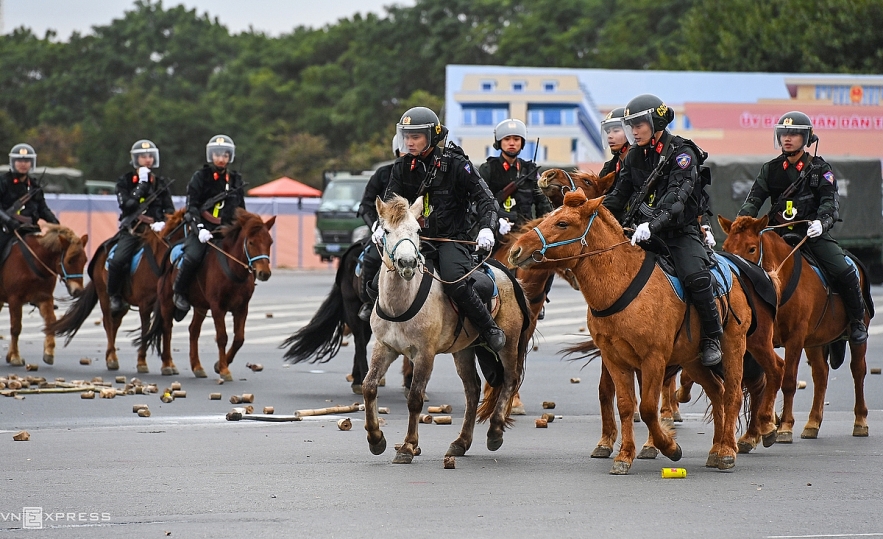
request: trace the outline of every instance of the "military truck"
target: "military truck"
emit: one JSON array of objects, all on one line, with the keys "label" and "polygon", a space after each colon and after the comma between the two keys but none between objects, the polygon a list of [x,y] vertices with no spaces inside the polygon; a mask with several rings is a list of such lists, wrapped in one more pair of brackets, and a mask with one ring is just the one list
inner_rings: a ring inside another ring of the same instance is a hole
[{"label": "military truck", "polygon": [[[876,284],[883,282],[883,176],[881,172],[881,161],[877,159],[851,158],[826,158],[836,176],[840,198],[840,216],[842,221],[835,224],[832,234],[842,246],[855,254],[869,269],[872,282]],[[712,170],[712,184],[709,189],[711,210],[715,215],[719,214],[729,219],[734,219],[764,162],[771,158],[739,156],[711,156],[706,163]],[[715,218],[713,227],[719,246],[725,238]],[[761,216],[769,212],[770,204],[768,200],[761,210]]]},{"label": "military truck", "polygon": [[370,231],[361,218],[357,216],[358,208],[368,181],[371,176],[370,172],[355,173],[347,172],[325,172],[323,193],[319,207],[316,213],[316,225],[314,251],[325,262],[342,255],[351,244],[369,235]]}]

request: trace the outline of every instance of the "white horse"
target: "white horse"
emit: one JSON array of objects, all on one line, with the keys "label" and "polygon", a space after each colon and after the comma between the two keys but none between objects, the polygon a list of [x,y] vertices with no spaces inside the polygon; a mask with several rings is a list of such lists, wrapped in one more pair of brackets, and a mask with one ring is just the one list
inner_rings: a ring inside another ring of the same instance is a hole
[{"label": "white horse", "polygon": [[[513,422],[509,416],[514,396],[523,378],[524,364],[529,338],[524,301],[517,298],[524,293],[503,271],[493,268],[499,293],[492,314],[497,324],[506,334],[506,344],[499,354],[504,374],[502,383],[495,387],[479,407],[480,381],[476,367],[474,342],[480,332],[466,319],[458,332],[458,316],[445,294],[441,283],[428,274],[414,279],[423,267],[423,257],[419,251],[419,226],[417,218],[423,210],[422,199],[409,208],[407,199],[397,196],[387,204],[378,198],[376,204],[380,224],[385,230],[385,244],[382,250],[383,261],[387,271],[380,269],[377,306],[371,316],[371,327],[375,337],[370,368],[363,384],[369,449],[377,456],[386,450],[386,440],[379,426],[376,397],[378,381],[400,353],[414,363],[413,379],[408,396],[409,422],[406,437],[393,462],[407,464],[420,452],[418,444],[418,417],[424,406],[424,392],[430,377],[436,354],[453,353],[457,371],[464,384],[466,407],[460,435],[450,446],[446,456],[463,456],[471,446],[475,422],[490,419],[487,446],[493,452],[503,444],[503,430]],[[420,290],[423,279],[432,279],[423,286],[430,290],[420,306]],[[416,300],[414,317],[402,316],[410,311]],[[401,321],[392,321],[387,318],[409,318]],[[385,314],[385,318],[378,315],[378,309]]]}]

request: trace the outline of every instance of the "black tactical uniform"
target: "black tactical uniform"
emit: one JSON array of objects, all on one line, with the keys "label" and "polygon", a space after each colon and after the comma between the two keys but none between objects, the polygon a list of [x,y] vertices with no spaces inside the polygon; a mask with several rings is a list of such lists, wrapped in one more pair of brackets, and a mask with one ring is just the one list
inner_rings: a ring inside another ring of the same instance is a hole
[{"label": "black tactical uniform", "polygon": [[[869,337],[864,322],[865,308],[858,274],[846,260],[844,252],[829,232],[839,219],[839,198],[836,179],[830,166],[820,157],[811,157],[801,149],[789,157],[800,156],[793,164],[786,152],[763,165],[738,215],[756,217],[767,198],[771,198],[770,225],[786,224],[790,221],[819,221],[822,226],[822,234],[808,239],[801,247],[811,253],[831,280],[833,288],[841,294],[851,320],[850,341],[857,343],[864,342]],[[777,126],[777,131],[792,130],[801,130],[807,147],[816,139],[812,133],[812,123],[806,115],[797,111],[784,114]],[[773,229],[781,235],[792,233],[806,235],[808,223],[799,223],[792,226]],[[789,189],[793,184],[797,189]]]},{"label": "black tactical uniform", "polygon": [[[646,118],[652,118],[653,132],[663,134],[643,146],[632,145],[623,163],[618,182],[605,198],[603,203],[621,222],[628,208],[641,204],[641,210],[635,213],[634,222],[622,224],[627,227],[648,223],[650,232],[666,245],[680,279],[684,282],[701,320],[703,336],[702,343],[702,363],[706,366],[716,365],[721,359],[719,337],[723,334],[719,314],[715,302],[709,256],[697,218],[703,213],[703,187],[700,179],[697,149],[693,143],[671,134],[664,127],[674,119],[674,113],[655,96],[645,94],[632,100],[626,108],[625,119],[628,134],[630,125],[641,123]],[[654,187],[642,201],[634,199],[659,162],[664,156],[668,156]]]},{"label": "black tactical uniform", "polygon": [[[378,218],[376,207],[376,198],[384,196],[389,180],[393,163],[378,168],[369,180],[367,184],[359,207],[358,214],[365,222],[369,229],[373,231]],[[376,275],[382,262],[381,256],[373,242],[368,240],[362,260],[362,287],[359,292],[363,305],[358,314],[362,320],[369,321],[373,303],[368,296],[366,288],[370,279],[366,277]]]},{"label": "black tactical uniform", "polygon": [[[479,169],[479,174],[486,182],[488,187],[500,205],[499,217],[506,218],[515,226],[519,226],[537,217],[542,217],[552,210],[550,202],[537,185],[538,176],[536,163],[517,158],[514,165],[509,165],[502,156],[491,156]],[[503,198],[503,190],[511,183],[520,178],[524,178],[522,182],[510,196]]]},{"label": "black tactical uniform", "polygon": [[9,240],[14,237],[13,231],[24,225],[31,228],[35,227],[40,219],[53,224],[60,223],[57,218],[48,206],[43,191],[35,192],[18,212],[14,209],[18,201],[25,195],[38,187],[36,180],[30,177],[28,173],[20,174],[15,171],[15,160],[24,159],[31,162],[31,172],[36,166],[36,154],[33,148],[27,144],[18,144],[10,151],[10,171],[0,177],[0,223],[3,227],[0,231],[0,252],[5,247]]},{"label": "black tactical uniform", "polygon": [[[208,247],[198,239],[199,231],[204,230],[211,232],[223,224],[228,225],[233,223],[236,208],[245,208],[242,176],[237,172],[229,170],[229,162],[227,168],[219,169],[213,165],[207,164],[193,174],[187,188],[186,212],[184,218],[186,223],[183,260],[174,283],[174,301],[177,312],[176,317],[182,318],[190,308],[187,299],[189,287],[199,268]],[[226,149],[230,155],[232,164],[235,147],[229,137],[219,135],[212,138],[207,148],[207,160],[211,161],[211,152]]]}]

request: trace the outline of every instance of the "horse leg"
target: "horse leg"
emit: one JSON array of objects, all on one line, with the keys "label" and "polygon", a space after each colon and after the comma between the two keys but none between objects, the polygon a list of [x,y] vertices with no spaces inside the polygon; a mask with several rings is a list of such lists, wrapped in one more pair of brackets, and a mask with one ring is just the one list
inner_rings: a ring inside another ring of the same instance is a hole
[{"label": "horse leg", "polygon": [[783,376],[781,389],[783,396],[783,405],[781,417],[779,422],[776,443],[785,443],[790,444],[793,440],[793,426],[795,422],[793,414],[793,402],[796,391],[798,371],[800,358],[802,354],[802,346],[803,338],[785,343],[785,371]]},{"label": "horse leg", "polygon": [[526,413],[523,402],[520,397],[520,391],[516,391],[513,401],[512,409],[509,415],[526,415]]},{"label": "horse leg", "polygon": [[808,347],[806,350],[807,360],[811,368],[811,372],[813,380],[813,400],[808,420],[801,434],[801,438],[806,439],[816,439],[823,419],[824,407],[824,401],[826,393],[829,373],[829,365],[825,359],[822,347]]},{"label": "horse leg", "polygon": [[371,334],[370,325],[359,320],[359,323],[350,327],[353,335],[354,345],[354,354],[352,375],[353,379],[351,387],[354,394],[362,394],[362,385],[365,377],[368,371],[367,347]]},{"label": "horse leg", "polygon": [[[377,413],[377,386],[380,378],[388,369],[391,363],[398,357],[398,353],[378,340],[373,347],[371,364],[362,386],[365,405],[365,426],[370,451],[375,455],[380,455],[385,451],[387,443],[385,437],[380,429],[379,421]],[[409,421],[415,421],[416,417],[409,417]]]},{"label": "horse leg", "polygon": [[[641,418],[647,426],[654,447],[675,462],[681,459],[682,453],[680,446],[673,440],[673,427],[659,422],[659,414],[660,392],[663,388],[664,368],[665,361],[663,357],[646,358],[642,370],[642,377],[640,409]],[[663,365],[663,370],[650,368],[649,363]],[[645,445],[641,453],[648,449]]]},{"label": "horse leg", "polygon": [[419,352],[412,357],[414,364],[414,376],[407,400],[409,415],[408,429],[402,446],[393,460],[394,464],[411,464],[413,457],[419,453],[418,418],[423,409],[424,399],[424,392],[429,380],[434,364],[434,356],[424,356]]},{"label": "horse leg", "polygon": [[851,357],[850,368],[854,382],[855,402],[854,409],[855,419],[854,423],[853,436],[860,437],[865,437],[869,436],[869,429],[867,423],[868,410],[864,394],[864,383],[867,370],[866,359],[867,342],[860,344],[849,344]]},{"label": "horse leg", "polygon": [[10,317],[10,333],[11,337],[6,359],[10,366],[23,366],[26,362],[20,357],[18,342],[22,327],[22,303],[17,299],[11,299],[8,304],[8,308]]},{"label": "horse leg", "polygon": [[615,459],[610,474],[615,475],[624,475],[628,473],[635,456],[634,428],[633,421],[636,404],[634,377],[634,371],[616,365],[611,360],[608,364],[608,370],[614,384],[617,403],[622,429],[622,441],[619,453]]},{"label": "horse leg", "polygon": [[404,393],[406,397],[407,397],[413,382],[414,368],[413,360],[412,362],[408,357],[404,357],[402,366],[403,382]]},{"label": "horse leg", "polygon": [[96,280],[96,288],[102,313],[102,320],[107,340],[105,355],[106,368],[109,370],[119,370],[119,361],[115,346],[116,337],[122,318],[121,316],[114,318],[111,314],[109,299],[106,292],[106,286],[100,280]]},{"label": "horse leg", "polygon": [[500,353],[500,359],[503,363],[504,373],[503,383],[492,391],[491,403],[495,402],[490,420],[490,424],[487,436],[487,448],[493,452],[500,448],[503,443],[503,433],[509,421],[508,415],[511,400],[518,388],[520,383],[518,341],[514,336],[518,334],[515,330],[511,330],[506,333],[513,336]]},{"label": "horse leg", "polygon": [[453,354],[457,372],[463,382],[466,401],[466,408],[463,423],[459,437],[451,443],[445,456],[463,456],[471,446],[473,439],[476,414],[480,392],[481,384],[476,367],[474,352],[469,347]]},{"label": "horse leg", "polygon": [[173,305],[171,301],[171,291],[169,284],[168,296],[164,301],[162,307],[163,324],[162,347],[161,358],[162,356],[162,363],[161,374],[165,376],[168,375],[177,375],[179,372],[173,361],[171,353],[171,345],[173,318]]},{"label": "horse leg", "polygon": [[722,402],[724,409],[724,429],[721,435],[721,444],[722,450],[717,468],[722,471],[735,467],[738,450],[736,439],[736,430],[743,399],[742,383],[743,373],[743,360],[745,353],[745,333],[739,334],[724,335],[721,341],[723,356],[722,362],[724,369],[724,390]]},{"label": "horse leg", "polygon": [[242,346],[244,342],[244,337],[245,325],[248,312],[247,303],[244,308],[232,312],[233,324],[233,329],[234,333],[232,342],[226,356],[226,363],[228,367],[232,364],[238,351]]},{"label": "horse leg", "polygon": [[[776,354],[772,345],[772,324],[764,324],[747,340],[752,344],[751,355],[764,371],[750,381],[745,377],[753,374],[743,373],[743,381],[749,390],[751,414],[747,431],[740,440],[745,441],[749,436],[755,447],[758,440],[762,440],[764,447],[769,447],[775,443],[777,435],[777,429],[774,421],[775,407],[775,402],[784,374],[784,361]],[[758,339],[762,342],[762,346],[754,346]],[[768,332],[765,336],[760,335],[761,331]],[[745,447],[740,444],[740,452]]]},{"label": "horse leg", "polygon": [[663,407],[667,404],[670,409],[671,414],[670,416],[673,423],[679,423],[683,422],[679,409],[679,402],[676,397],[677,385],[675,376],[672,376],[666,385],[666,390],[663,394],[663,400],[662,398]]},{"label": "horse leg", "polygon": [[674,395],[679,403],[688,403],[692,400],[691,394],[691,390],[694,384],[693,380],[682,370],[680,374],[680,386]]},{"label": "horse leg", "polygon": [[189,327],[189,351],[191,370],[195,377],[202,378],[208,377],[201,363],[199,357],[199,338],[201,333],[201,329],[206,316],[206,311],[202,309],[198,309],[194,308],[191,323]]},{"label": "horse leg", "polygon": [[138,306],[139,310],[139,316],[141,324],[141,343],[137,352],[137,372],[140,374],[144,374],[149,373],[149,368],[146,360],[147,350],[147,333],[149,329],[150,321],[150,316],[152,309],[148,303],[143,302]]},{"label": "horse leg", "polygon": [[225,321],[225,312],[219,307],[213,307],[211,309],[216,332],[216,342],[219,353],[219,360],[215,365],[215,372],[219,374],[224,381],[233,381],[233,377],[229,370],[226,355],[226,347],[228,338]]},{"label": "horse leg", "polygon": [[601,437],[595,448],[591,454],[591,458],[607,458],[611,456],[618,434],[615,416],[614,415],[614,399],[616,395],[616,389],[612,378],[602,357],[600,378],[598,388],[599,394],[599,401],[602,424],[602,432]]},{"label": "horse leg", "polygon": [[712,415],[714,432],[712,445],[705,466],[714,468],[718,468],[721,458],[721,435],[724,427],[723,386],[719,379],[712,374],[710,370],[697,362],[683,365],[684,370],[690,378],[702,387],[712,405]]},{"label": "horse leg", "polygon": [[[55,337],[54,333],[47,333],[44,339],[43,362],[51,366],[54,362],[55,342]],[[52,299],[39,303],[39,309],[44,322],[45,326],[55,323],[56,319],[54,311],[54,303]]]}]

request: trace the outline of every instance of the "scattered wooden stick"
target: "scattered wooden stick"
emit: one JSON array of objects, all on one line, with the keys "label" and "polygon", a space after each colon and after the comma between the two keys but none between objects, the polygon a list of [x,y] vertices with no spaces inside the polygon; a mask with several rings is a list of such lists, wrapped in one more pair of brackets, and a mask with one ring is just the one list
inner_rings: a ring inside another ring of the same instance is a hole
[{"label": "scattered wooden stick", "polygon": [[452,422],[452,417],[449,415],[442,415],[433,417],[433,422],[438,425],[450,425]]},{"label": "scattered wooden stick", "polygon": [[29,441],[30,436],[28,432],[26,431],[21,431],[19,432],[13,436],[13,440],[16,441]]},{"label": "scattered wooden stick", "polygon": [[352,426],[352,422],[351,422],[350,418],[344,418],[339,420],[338,419],[337,424],[338,428],[342,431],[347,431],[351,430]]},{"label": "scattered wooden stick", "polygon": [[556,403],[553,401],[543,401],[542,406],[543,409],[553,409],[556,407]]},{"label": "scattered wooden stick", "polygon": [[294,415],[300,417],[326,415],[348,413],[359,411],[359,403],[355,403],[347,406],[339,406],[315,409],[296,410]]},{"label": "scattered wooden stick", "polygon": [[427,414],[420,414],[419,417],[419,422],[422,423],[427,424],[432,423],[433,418],[431,415]]},{"label": "scattered wooden stick", "polygon": [[429,406],[427,409],[428,413],[433,414],[450,414],[452,411],[452,406],[448,404],[437,406]]},{"label": "scattered wooden stick", "polygon": [[95,386],[90,385],[88,386],[66,387],[44,388],[11,389],[0,390],[0,395],[10,397],[14,396],[17,394],[38,394],[61,393],[72,393],[92,391],[96,390]]}]

